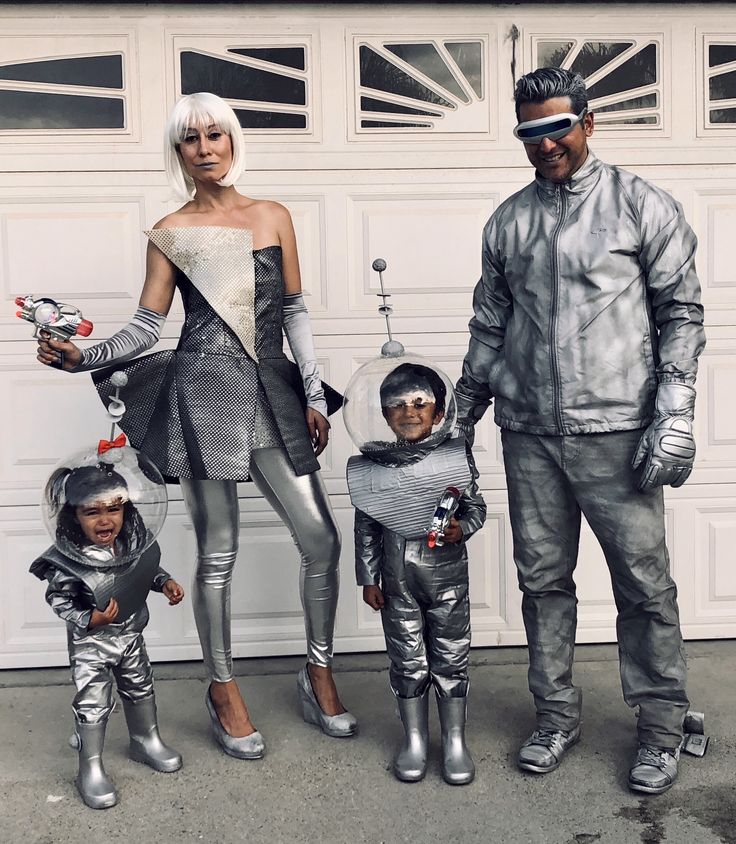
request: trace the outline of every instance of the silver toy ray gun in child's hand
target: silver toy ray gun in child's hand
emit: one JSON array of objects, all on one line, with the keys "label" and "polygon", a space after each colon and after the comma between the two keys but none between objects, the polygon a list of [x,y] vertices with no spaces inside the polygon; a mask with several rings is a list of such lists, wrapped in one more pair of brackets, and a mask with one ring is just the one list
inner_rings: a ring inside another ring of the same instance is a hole
[{"label": "silver toy ray gun in child's hand", "polygon": [[441,496],[432,519],[431,525],[427,531],[427,539],[429,548],[444,545],[444,535],[458,507],[461,493],[456,487],[448,486],[444,491]]},{"label": "silver toy ray gun in child's hand", "polygon": [[[20,318],[33,323],[35,327],[34,338],[38,339],[42,331],[52,339],[60,341],[67,341],[76,335],[85,337],[90,335],[93,329],[93,323],[83,318],[81,311],[72,305],[56,301],[48,297],[34,298],[33,293],[23,297],[17,297],[14,302],[22,309],[15,313]],[[60,355],[59,367],[63,366],[63,356]]]}]

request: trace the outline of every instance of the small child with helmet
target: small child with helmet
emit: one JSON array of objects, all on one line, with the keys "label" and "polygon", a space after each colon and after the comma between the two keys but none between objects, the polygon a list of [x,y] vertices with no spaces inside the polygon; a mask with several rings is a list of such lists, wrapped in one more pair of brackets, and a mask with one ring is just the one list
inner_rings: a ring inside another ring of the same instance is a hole
[{"label": "small child with helmet", "polygon": [[[409,782],[421,780],[427,771],[429,688],[435,686],[442,735],[442,776],[448,784],[463,785],[473,781],[475,769],[464,735],[468,686],[467,670],[470,640],[467,539],[483,526],[487,509],[476,483],[477,472],[464,438],[451,438],[456,414],[452,387],[446,376],[428,360],[404,355],[373,360],[356,373],[346,391],[345,422],[362,454],[349,459],[347,474],[349,490],[355,509],[356,578],[366,604],[380,611],[390,664],[390,680],[406,735],[392,762],[396,778]],[[458,502],[454,516],[448,520],[438,543],[427,537],[439,504],[451,489]],[[387,425],[394,438],[387,440]]]},{"label": "small child with helmet", "polygon": [[[71,674],[77,689],[72,705],[75,721],[75,735],[71,741],[80,752],[76,784],[83,801],[91,808],[104,809],[117,804],[117,794],[101,763],[107,721],[113,709],[113,677],[121,698],[130,736],[130,757],[161,772],[176,772],[183,762],[179,753],[164,743],[159,735],[151,665],[142,635],[149,618],[146,600],[149,590],[162,592],[173,606],[185,596],[182,587],[159,565],[160,549],[155,540],[156,520],[162,521],[166,500],[165,485],[152,466],[132,448],[115,448],[114,462],[107,462],[99,455],[87,453],[55,471],[46,484],[43,505],[45,523],[56,542],[34,561],[29,571],[39,578],[47,580],[46,599],[55,613],[66,622]],[[148,528],[138,507],[146,509],[150,515]],[[131,498],[134,489],[137,507]]]}]

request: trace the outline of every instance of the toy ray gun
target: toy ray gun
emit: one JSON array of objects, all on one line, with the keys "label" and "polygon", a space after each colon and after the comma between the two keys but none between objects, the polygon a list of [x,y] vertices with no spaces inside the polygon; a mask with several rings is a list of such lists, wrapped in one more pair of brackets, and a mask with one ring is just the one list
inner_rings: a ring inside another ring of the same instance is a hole
[{"label": "toy ray gun", "polygon": [[704,756],[708,747],[709,737],[704,734],[704,713],[690,710],[686,714],[683,725],[683,729],[684,733],[680,748],[685,753],[695,756],[700,757]]},{"label": "toy ray gun", "polygon": [[444,545],[444,535],[458,507],[461,493],[456,487],[448,486],[444,491],[441,496],[432,519],[431,525],[427,531],[427,539],[429,548]]},{"label": "toy ray gun", "polygon": [[[81,311],[74,306],[45,297],[36,298],[31,294],[24,297],[17,297],[14,302],[22,309],[15,313],[20,318],[33,323],[35,327],[34,338],[38,339],[42,331],[54,339],[60,341],[67,341],[77,334],[84,337],[89,336],[93,329],[93,323],[83,318]],[[61,356],[59,367],[63,366],[63,356]]]}]

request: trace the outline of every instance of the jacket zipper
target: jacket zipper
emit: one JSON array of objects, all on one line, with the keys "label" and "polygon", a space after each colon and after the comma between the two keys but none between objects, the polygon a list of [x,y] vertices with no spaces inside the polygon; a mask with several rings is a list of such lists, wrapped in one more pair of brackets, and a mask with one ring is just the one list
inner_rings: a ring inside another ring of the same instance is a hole
[{"label": "jacket zipper", "polygon": [[558,243],[561,230],[564,223],[566,208],[565,194],[562,185],[556,185],[560,202],[560,217],[552,236],[552,248],[551,252],[552,272],[551,310],[549,334],[550,362],[553,393],[553,411],[559,434],[564,434],[561,407],[561,386],[559,372],[559,365],[556,340],[558,317],[558,299],[559,277],[558,254]]}]

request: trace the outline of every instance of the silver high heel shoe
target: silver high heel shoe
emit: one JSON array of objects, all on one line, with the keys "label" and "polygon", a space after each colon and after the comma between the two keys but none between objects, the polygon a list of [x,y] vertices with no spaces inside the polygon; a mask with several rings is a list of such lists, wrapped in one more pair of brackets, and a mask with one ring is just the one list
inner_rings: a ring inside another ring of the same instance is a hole
[{"label": "silver high heel shoe", "polygon": [[322,710],[315,696],[307,666],[299,671],[297,678],[297,690],[303,718],[305,722],[316,725],[327,735],[333,737],[349,737],[355,734],[357,727],[357,720],[351,713],[347,712],[332,716],[326,715]]},{"label": "silver high heel shoe", "polygon": [[216,710],[212,701],[209,686],[204,700],[211,720],[211,725],[214,738],[227,754],[240,759],[259,759],[263,757],[265,752],[265,743],[259,731],[243,737],[233,737],[223,728]]}]

